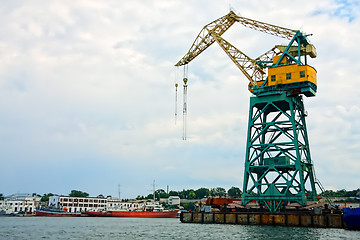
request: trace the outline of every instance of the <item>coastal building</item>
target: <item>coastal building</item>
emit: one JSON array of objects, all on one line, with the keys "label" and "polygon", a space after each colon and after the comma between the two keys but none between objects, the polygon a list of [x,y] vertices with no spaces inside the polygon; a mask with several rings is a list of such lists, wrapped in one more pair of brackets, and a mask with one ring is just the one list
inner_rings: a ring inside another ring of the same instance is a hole
[{"label": "coastal building", "polygon": [[123,202],[118,199],[114,199],[108,198],[107,201],[107,209],[110,210],[121,210],[132,211],[140,209],[145,205],[145,201],[133,201]]},{"label": "coastal building", "polygon": [[48,206],[50,207],[63,209],[64,211],[69,212],[80,212],[84,211],[93,210],[97,211],[106,210],[107,206],[107,199],[103,198],[89,197],[76,197],[62,196],[58,196],[54,195],[56,196],[50,196],[49,198],[49,202]]},{"label": "coastal building", "polygon": [[178,196],[170,196],[168,199],[168,204],[171,205],[180,205],[180,197]]},{"label": "coastal building", "polygon": [[0,200],[0,215],[5,215],[6,214],[5,207],[4,208],[5,204],[5,200]]},{"label": "coastal building", "polygon": [[30,214],[34,214],[35,212],[36,207],[38,207],[41,197],[31,196],[28,194],[14,194],[3,198],[5,199],[0,201],[0,211],[4,213],[9,215],[14,214],[23,213]]},{"label": "coastal building", "polygon": [[80,197],[58,196],[50,196],[48,205],[49,207],[62,209],[67,212],[76,212],[93,211],[100,212],[98,211],[115,210],[123,210],[132,211],[143,208],[143,207],[149,205],[142,201],[132,201],[124,202],[118,199],[107,198],[89,197]]},{"label": "coastal building", "polygon": [[360,208],[360,203],[358,202],[333,202],[332,204],[341,208],[345,207],[352,208]]}]

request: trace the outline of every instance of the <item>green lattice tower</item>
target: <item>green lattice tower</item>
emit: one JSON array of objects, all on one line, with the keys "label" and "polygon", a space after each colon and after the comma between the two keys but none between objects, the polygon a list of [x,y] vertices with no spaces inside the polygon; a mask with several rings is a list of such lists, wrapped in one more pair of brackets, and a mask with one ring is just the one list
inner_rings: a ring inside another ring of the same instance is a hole
[{"label": "green lattice tower", "polygon": [[260,205],[266,206],[272,213],[291,202],[297,202],[302,205],[306,205],[307,201],[313,201],[317,200],[317,196],[315,186],[315,180],[311,158],[305,119],[306,115],[302,99],[302,96],[286,96],[286,91],[281,94],[276,94],[265,96],[250,97],[250,105],[248,129],[242,201],[243,206],[244,205],[255,199]]}]

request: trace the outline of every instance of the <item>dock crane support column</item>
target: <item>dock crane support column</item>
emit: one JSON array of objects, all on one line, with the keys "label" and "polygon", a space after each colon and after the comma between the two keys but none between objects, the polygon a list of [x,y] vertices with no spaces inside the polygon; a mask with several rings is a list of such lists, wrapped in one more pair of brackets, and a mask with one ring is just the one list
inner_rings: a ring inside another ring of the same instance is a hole
[{"label": "dock crane support column", "polygon": [[316,201],[316,194],[315,183],[305,120],[305,113],[302,96],[287,96],[285,93],[266,96],[250,97],[250,104],[248,128],[243,187],[242,204],[245,205],[253,200],[266,207],[273,212],[291,202],[297,202],[302,205],[306,205],[306,201]]}]

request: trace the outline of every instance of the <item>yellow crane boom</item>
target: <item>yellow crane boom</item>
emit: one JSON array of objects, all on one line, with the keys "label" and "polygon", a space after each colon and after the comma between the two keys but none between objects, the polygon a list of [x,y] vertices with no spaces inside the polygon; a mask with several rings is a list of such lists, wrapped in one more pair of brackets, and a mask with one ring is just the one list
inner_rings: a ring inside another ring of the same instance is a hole
[{"label": "yellow crane boom", "polygon": [[216,41],[215,36],[220,36],[232,26],[236,22],[240,23],[246,27],[263,32],[280,37],[290,39],[294,37],[297,31],[258,21],[236,15],[232,10],[228,14],[204,26],[196,38],[189,50],[186,54],[175,66],[181,66],[189,63],[202,52]]},{"label": "yellow crane boom", "polygon": [[263,80],[263,75],[264,77],[265,73],[261,67],[257,64],[256,65],[256,60],[254,60],[249,57],[244,53],[231,44],[221,37],[211,32],[212,35],[216,41],[230,58],[242,72],[248,79],[250,82],[252,86],[257,86],[256,81]]}]

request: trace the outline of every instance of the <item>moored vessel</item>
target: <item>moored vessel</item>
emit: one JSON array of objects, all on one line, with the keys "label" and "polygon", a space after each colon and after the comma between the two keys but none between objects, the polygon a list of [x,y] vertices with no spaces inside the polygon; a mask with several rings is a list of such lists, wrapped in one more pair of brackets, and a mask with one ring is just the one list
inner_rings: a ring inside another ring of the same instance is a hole
[{"label": "moored vessel", "polygon": [[35,214],[35,216],[40,216],[57,217],[77,217],[81,216],[81,213],[79,212],[67,212],[60,209],[44,208],[46,209],[36,209]]},{"label": "moored vessel", "polygon": [[176,218],[178,211],[179,210],[173,210],[169,211],[165,210],[163,211],[106,211],[100,212],[86,211],[85,214],[92,217],[120,217],[145,218]]},{"label": "moored vessel", "polygon": [[143,203],[142,207],[139,206],[137,209],[108,209],[105,211],[85,211],[86,216],[101,217],[121,217],[144,218],[176,218],[179,210],[165,210],[162,206],[157,203],[152,202]]},{"label": "moored vessel", "polygon": [[360,208],[350,208],[346,207],[344,208],[343,209],[343,220],[346,226],[346,228],[356,229],[360,229]]}]

